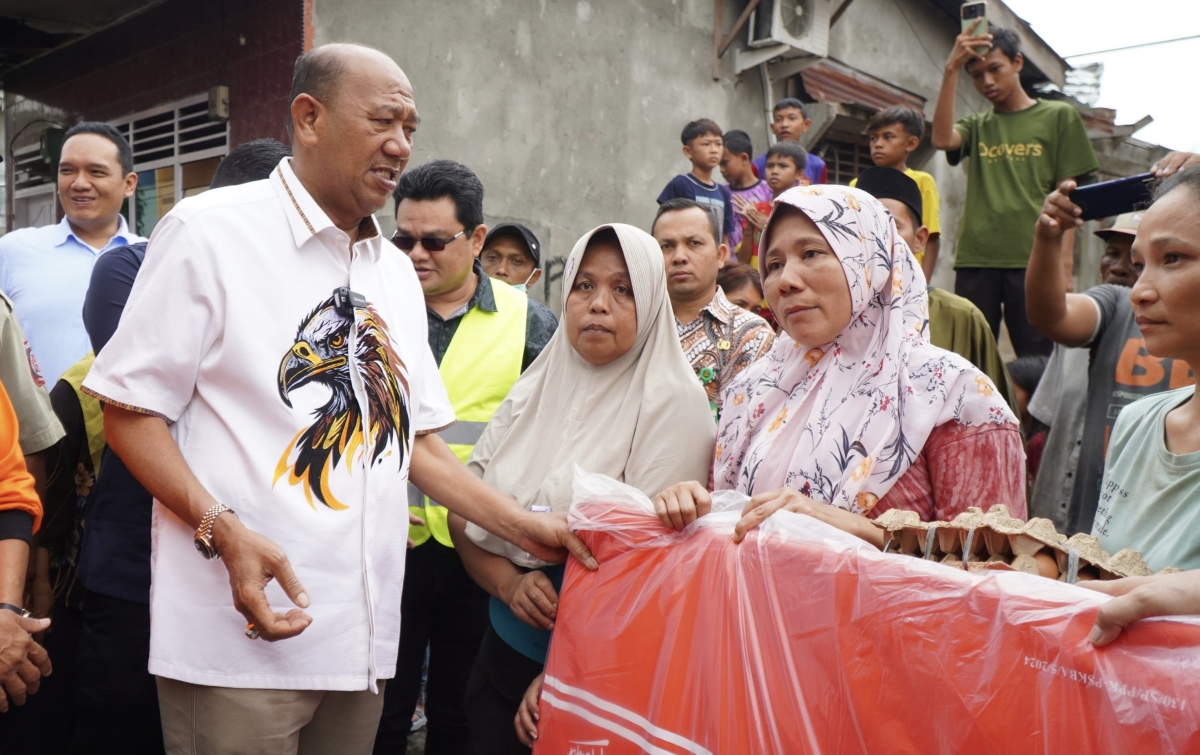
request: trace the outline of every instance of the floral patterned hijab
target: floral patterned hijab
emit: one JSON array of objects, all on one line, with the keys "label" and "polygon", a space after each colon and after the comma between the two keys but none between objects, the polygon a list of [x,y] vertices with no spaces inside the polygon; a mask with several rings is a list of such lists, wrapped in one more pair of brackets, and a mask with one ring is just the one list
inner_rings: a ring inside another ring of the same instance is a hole
[{"label": "floral patterned hijab", "polygon": [[[859,190],[832,185],[792,188],[776,201],[799,209],[817,226],[839,258],[849,284],[853,312],[849,325],[829,344],[800,344],[782,332],[768,355],[742,372],[726,390],[715,451],[714,488],[733,489],[752,495],[784,487],[794,488],[814,499],[860,514],[871,510],[911,466],[934,428],[949,421],[967,425],[1018,422],[989,379],[961,356],[929,344],[926,281],[912,253],[898,234],[894,219],[875,198]],[[762,237],[769,238],[770,221]]]}]

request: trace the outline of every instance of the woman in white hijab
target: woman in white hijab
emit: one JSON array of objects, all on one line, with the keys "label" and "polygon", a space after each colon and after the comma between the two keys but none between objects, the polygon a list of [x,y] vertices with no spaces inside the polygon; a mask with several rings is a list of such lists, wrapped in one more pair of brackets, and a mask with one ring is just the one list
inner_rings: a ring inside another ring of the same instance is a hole
[{"label": "woman in white hijab", "polygon": [[[651,236],[631,226],[613,223],[591,231],[578,241],[566,263],[563,281],[564,317],[547,347],[513,387],[476,446],[468,466],[488,484],[515,497],[525,508],[551,516],[565,514],[571,502],[574,467],[610,476],[653,496],[675,483],[707,480],[715,433],[707,398],[682,352],[668,296],[661,250]],[[484,639],[467,690],[467,713],[474,753],[528,753],[528,745],[518,740],[513,721],[527,689],[536,701],[537,681],[545,662],[564,566],[550,565],[451,515],[451,533],[469,574],[493,596],[490,608],[491,627]],[[531,742],[534,728],[526,710],[526,726],[519,727],[521,739]]]}]

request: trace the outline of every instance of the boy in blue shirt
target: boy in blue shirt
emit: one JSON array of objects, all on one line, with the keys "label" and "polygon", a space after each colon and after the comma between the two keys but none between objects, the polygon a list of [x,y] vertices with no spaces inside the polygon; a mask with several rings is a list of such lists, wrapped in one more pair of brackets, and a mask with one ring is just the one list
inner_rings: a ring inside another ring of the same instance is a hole
[{"label": "boy in blue shirt", "polygon": [[678,175],[670,181],[657,198],[659,204],[680,197],[694,200],[716,215],[723,243],[727,245],[733,217],[732,199],[728,186],[719,185],[713,180],[712,173],[719,165],[724,151],[723,132],[717,124],[709,119],[700,119],[687,124],[682,132],[683,154],[693,165],[691,173]]},{"label": "boy in blue shirt", "polygon": [[[770,129],[779,142],[793,142],[799,145],[801,137],[811,128],[812,122],[806,115],[803,103],[796,98],[784,98],[775,103]],[[827,167],[823,159],[813,153],[807,153],[806,162],[798,185],[827,184]],[[754,165],[760,178],[766,179],[767,152],[754,159]]]}]

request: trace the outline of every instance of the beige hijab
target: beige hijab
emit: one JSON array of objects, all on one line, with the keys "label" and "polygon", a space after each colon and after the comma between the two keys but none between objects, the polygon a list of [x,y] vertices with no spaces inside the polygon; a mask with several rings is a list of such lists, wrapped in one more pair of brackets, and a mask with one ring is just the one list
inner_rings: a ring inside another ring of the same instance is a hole
[{"label": "beige hijab", "polygon": [[[490,485],[514,497],[526,510],[564,512],[571,506],[574,466],[622,481],[652,497],[670,485],[687,480],[707,482],[716,429],[705,393],[681,349],[667,292],[662,252],[653,237],[631,225],[611,224],[587,232],[576,244],[566,262],[563,280],[563,302],[567,300],[589,239],[603,227],[616,230],[633,286],[637,319],[637,338],[629,352],[609,364],[593,367],[569,345],[563,321],[539,357],[517,381],[483,433],[468,462],[468,467]],[[482,547],[530,569],[546,564],[470,523],[466,534]]]}]

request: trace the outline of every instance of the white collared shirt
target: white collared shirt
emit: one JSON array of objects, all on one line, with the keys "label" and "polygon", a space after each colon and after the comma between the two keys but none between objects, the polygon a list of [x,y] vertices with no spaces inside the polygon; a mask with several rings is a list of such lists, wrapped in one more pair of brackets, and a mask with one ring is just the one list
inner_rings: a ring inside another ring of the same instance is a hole
[{"label": "white collared shirt", "polygon": [[31,362],[38,368],[47,390],[51,390],[62,374],[92,349],[83,323],[82,310],[93,267],[99,256],[116,247],[146,240],[131,232],[123,216],[118,216],[118,230],[101,249],[94,248],[79,239],[66,216],[56,225],[14,230],[0,238],[0,288],[13,302],[15,314],[24,332],[33,356]]},{"label": "white collared shirt", "polygon": [[[267,180],[207,192],[179,203],[157,226],[119,326],[84,383],[85,390],[111,403],[163,416],[192,471],[216,500],[231,507],[247,527],[268,537],[283,549],[311,601],[312,623],[300,636],[272,644],[244,637],[245,619],[234,609],[226,569],[220,561],[206,561],[193,548],[194,531],[156,501],[153,519],[150,673],[197,684],[245,688],[362,690],[394,675],[408,528],[405,489],[412,438],[453,424],[454,416],[429,347],[423,294],[409,259],[381,237],[373,218],[366,219],[351,250],[347,234],[337,229],[305,190],[285,159]],[[367,300],[354,310],[354,327],[330,302],[335,289],[346,285]],[[282,613],[294,607],[274,580],[266,589],[272,608]],[[352,428],[354,407],[369,418],[366,437]]]}]

